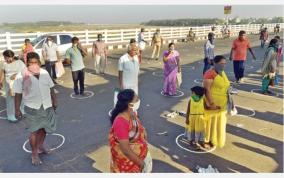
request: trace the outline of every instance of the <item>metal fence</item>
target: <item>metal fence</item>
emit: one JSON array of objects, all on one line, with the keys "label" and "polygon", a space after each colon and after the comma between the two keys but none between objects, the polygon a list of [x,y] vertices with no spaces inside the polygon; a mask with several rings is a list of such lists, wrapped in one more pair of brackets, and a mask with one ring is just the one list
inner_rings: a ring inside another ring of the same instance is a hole
[{"label": "metal fence", "polygon": [[[98,30],[72,31],[68,31],[68,33],[71,33],[78,37],[84,45],[90,45],[96,40],[97,34],[101,33],[104,37],[104,41],[108,44],[123,44],[128,43],[131,38],[137,38],[140,29],[136,28],[137,29],[127,29],[111,30],[107,29],[103,30]],[[8,32],[0,34],[0,50],[1,52],[6,49],[11,49],[16,52],[20,51],[20,49],[23,44],[25,38],[32,40],[46,33],[41,32],[32,33],[12,33]],[[160,27],[160,33],[164,39],[179,39],[186,38],[188,31],[192,28],[196,35],[197,39],[202,39],[206,37],[209,32],[211,32],[211,26],[204,26],[200,27],[196,26],[195,27]],[[259,31],[261,24],[249,24],[245,25],[230,25],[229,28],[232,34],[235,35],[241,30],[245,30],[249,34],[255,34],[259,33]],[[156,28],[147,28],[146,26],[145,39],[148,41],[150,41],[154,32],[155,32]],[[273,31],[276,24],[264,24],[264,27],[267,27],[270,32]],[[222,26],[216,26],[215,34],[220,37],[221,33]],[[283,27],[283,23],[279,25],[282,30]],[[48,32],[51,33],[57,33],[55,32]]]}]

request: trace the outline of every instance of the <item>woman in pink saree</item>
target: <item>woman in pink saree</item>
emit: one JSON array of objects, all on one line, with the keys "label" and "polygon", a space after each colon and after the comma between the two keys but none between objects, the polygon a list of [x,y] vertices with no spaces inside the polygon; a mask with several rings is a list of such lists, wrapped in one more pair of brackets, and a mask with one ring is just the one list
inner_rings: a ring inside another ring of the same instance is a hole
[{"label": "woman in pink saree", "polygon": [[174,49],[175,48],[175,44],[174,43],[170,43],[168,46],[169,48],[168,50],[164,52],[163,56],[164,66],[164,75],[163,94],[166,95],[171,96],[176,95],[177,89],[176,91],[177,86],[176,82],[177,78],[177,74],[181,71],[180,63],[180,59],[179,52]]}]

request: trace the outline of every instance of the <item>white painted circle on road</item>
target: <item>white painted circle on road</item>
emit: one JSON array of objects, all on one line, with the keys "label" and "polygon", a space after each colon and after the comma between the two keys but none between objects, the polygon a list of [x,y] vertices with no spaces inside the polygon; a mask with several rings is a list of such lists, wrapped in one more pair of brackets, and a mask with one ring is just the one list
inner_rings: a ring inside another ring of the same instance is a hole
[{"label": "white painted circle on road", "polygon": [[153,72],[152,74],[153,76],[162,77],[164,76],[163,72]]},{"label": "white painted circle on road", "polygon": [[193,66],[182,66],[181,69],[186,69],[195,70],[195,67]]},{"label": "white painted circle on road", "polygon": [[[0,114],[6,111],[8,109],[4,109],[0,111]],[[0,119],[6,120],[8,118],[0,116]]]},{"label": "white painted circle on road", "polygon": [[[51,134],[46,134],[46,136],[52,135],[53,136],[57,136],[61,138],[62,140],[62,141],[59,145],[55,147],[50,149],[52,151],[53,151],[61,147],[65,142],[65,137],[63,135],[55,133]],[[27,149],[26,146],[28,142],[29,144],[29,139],[25,141],[22,148],[23,148],[24,151],[28,153],[32,153],[32,151]]]},{"label": "white painted circle on road", "polygon": [[243,114],[238,114],[235,116],[247,117],[251,117],[255,116],[255,110],[254,110],[251,108],[237,105],[234,105],[238,108],[239,107],[240,108],[248,110],[252,112],[252,113],[247,115]]},{"label": "white painted circle on road", "polygon": [[235,76],[234,72],[226,72],[226,75],[230,77],[235,77]]},{"label": "white painted circle on road", "polygon": [[184,96],[184,92],[183,92],[179,90],[177,90],[177,94],[172,96],[166,95],[162,92],[164,91],[161,91],[161,95],[168,97],[180,97]]},{"label": "white painted circle on road", "polygon": [[197,154],[204,154],[209,153],[215,150],[216,149],[215,145],[212,149],[209,150],[207,150],[199,151],[191,150],[180,145],[179,140],[180,137],[184,136],[184,134],[181,134],[176,137],[176,142],[177,146],[186,151]]},{"label": "white painted circle on road", "polygon": [[83,92],[86,93],[84,94],[88,96],[75,95],[75,93],[71,93],[70,96],[71,98],[76,99],[86,99],[91,97],[95,95],[94,94],[92,91],[87,91]]},{"label": "white painted circle on road", "polygon": [[196,79],[195,78],[194,83],[201,84],[203,83],[203,80],[201,79]]},{"label": "white painted circle on road", "polygon": [[254,66],[249,65],[244,68],[250,69],[254,69]]}]

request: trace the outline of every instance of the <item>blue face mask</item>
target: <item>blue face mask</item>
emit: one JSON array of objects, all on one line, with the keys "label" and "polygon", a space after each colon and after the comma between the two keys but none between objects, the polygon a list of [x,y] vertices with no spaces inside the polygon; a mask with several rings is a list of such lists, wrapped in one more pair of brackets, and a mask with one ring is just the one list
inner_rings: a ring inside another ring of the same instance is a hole
[{"label": "blue face mask", "polygon": [[224,71],[224,66],[220,64],[216,64],[214,65],[215,71],[219,74],[223,73],[221,72]]}]

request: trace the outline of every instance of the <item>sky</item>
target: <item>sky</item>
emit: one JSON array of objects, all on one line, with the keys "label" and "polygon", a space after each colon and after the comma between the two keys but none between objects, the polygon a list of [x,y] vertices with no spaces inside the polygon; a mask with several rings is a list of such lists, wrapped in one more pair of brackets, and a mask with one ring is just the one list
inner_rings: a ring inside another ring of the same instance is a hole
[{"label": "sky", "polygon": [[[223,5],[24,5],[0,5],[0,23],[7,22],[13,23],[22,22],[51,21],[64,21],[79,22],[97,24],[137,24],[151,20],[164,19],[195,18],[224,18]],[[258,17],[265,17],[267,18],[277,16],[283,16],[283,5],[232,5],[232,14],[228,17],[235,17],[237,16],[241,18]]]}]

